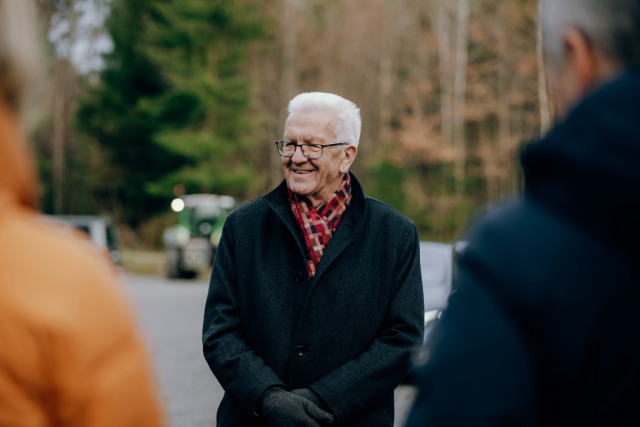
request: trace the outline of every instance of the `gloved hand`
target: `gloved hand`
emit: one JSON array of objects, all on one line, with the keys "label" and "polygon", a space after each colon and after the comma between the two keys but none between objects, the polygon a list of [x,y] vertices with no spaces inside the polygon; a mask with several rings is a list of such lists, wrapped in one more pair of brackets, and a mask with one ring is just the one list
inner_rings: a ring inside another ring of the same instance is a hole
[{"label": "gloved hand", "polygon": [[332,415],[322,410],[318,406],[302,396],[286,391],[279,387],[273,387],[265,392],[260,398],[258,404],[258,415],[266,421],[269,426],[274,427],[320,427],[324,424],[329,424],[333,423],[334,419]]},{"label": "gloved hand", "polygon": [[303,388],[305,389],[300,389],[292,390],[291,393],[296,394],[310,401],[324,411],[330,413],[330,410],[324,401],[312,390],[308,388]]}]

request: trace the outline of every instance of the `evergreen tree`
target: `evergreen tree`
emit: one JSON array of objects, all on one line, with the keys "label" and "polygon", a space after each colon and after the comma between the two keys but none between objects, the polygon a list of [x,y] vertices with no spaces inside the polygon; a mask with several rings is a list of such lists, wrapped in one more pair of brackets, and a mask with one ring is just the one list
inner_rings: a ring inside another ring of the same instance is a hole
[{"label": "evergreen tree", "polygon": [[172,198],[174,184],[184,184],[188,192],[215,192],[242,196],[250,189],[255,177],[245,152],[251,148],[249,111],[251,85],[249,80],[242,77],[240,71],[248,43],[264,34],[265,27],[256,10],[256,3],[219,0],[122,0],[115,2],[108,27],[114,42],[114,51],[108,56],[106,69],[101,73],[99,85],[93,89],[81,105],[77,115],[78,124],[84,133],[98,141],[108,155],[108,166],[100,173],[99,194],[132,225],[166,208],[168,199]]}]

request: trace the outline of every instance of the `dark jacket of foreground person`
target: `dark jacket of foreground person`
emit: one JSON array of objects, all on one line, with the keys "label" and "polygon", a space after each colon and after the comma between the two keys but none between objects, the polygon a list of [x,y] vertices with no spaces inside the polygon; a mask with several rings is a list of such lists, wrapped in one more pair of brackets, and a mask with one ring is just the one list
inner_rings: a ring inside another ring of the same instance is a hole
[{"label": "dark jacket of foreground person", "polygon": [[260,421],[253,414],[258,399],[264,391],[276,384],[290,390],[309,387],[321,397],[335,417],[335,426],[392,427],[394,416],[394,390],[411,368],[410,355],[412,349],[422,343],[423,309],[418,237],[414,224],[402,214],[385,204],[365,196],[357,179],[352,174],[353,200],[326,249],[313,280],[309,279],[299,228],[290,206],[285,182],[270,193],[240,207],[228,217],[215,261],[205,313],[203,335],[204,355],[210,367],[226,392],[217,414],[218,426],[240,427],[257,425]]},{"label": "dark jacket of foreground person", "polygon": [[630,72],[587,98],[543,140],[531,146],[523,155],[526,186],[524,198],[491,214],[477,226],[460,261],[460,278],[449,307],[435,333],[431,359],[426,366],[421,391],[408,426],[606,426],[639,425],[638,397],[640,393],[640,127],[640,72]]}]

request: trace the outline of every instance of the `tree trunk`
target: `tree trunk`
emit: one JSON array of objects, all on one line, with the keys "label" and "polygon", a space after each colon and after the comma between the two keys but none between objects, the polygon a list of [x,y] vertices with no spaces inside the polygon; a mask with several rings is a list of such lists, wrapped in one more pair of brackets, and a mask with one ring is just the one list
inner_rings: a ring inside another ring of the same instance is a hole
[{"label": "tree trunk", "polygon": [[55,69],[53,108],[52,151],[52,187],[53,209],[54,214],[60,214],[65,213],[67,198],[65,196],[66,154],[68,142],[68,131],[67,126],[70,114],[72,110],[71,106],[74,95],[71,90],[72,80],[74,73],[72,58],[73,47],[76,43],[77,29],[79,14],[75,8],[76,0],[69,0],[63,5],[66,9],[65,17],[69,22],[68,45],[68,51],[65,57],[56,58]]},{"label": "tree trunk", "polygon": [[452,106],[451,62],[451,34],[450,30],[451,24],[450,6],[447,0],[441,0],[437,6],[436,19],[436,26],[438,45],[438,49],[440,80],[440,96],[441,130],[443,141],[447,144],[452,143],[453,137]]},{"label": "tree trunk", "polygon": [[[511,163],[509,157],[511,134],[511,81],[510,77],[511,65],[511,56],[509,50],[509,28],[504,24],[498,28],[497,41],[498,78],[497,85],[497,98],[499,115],[498,118],[498,127],[497,150],[491,150],[488,161],[492,169],[508,170],[512,169]],[[502,184],[509,184],[504,182],[512,173],[508,173],[507,177],[499,176],[490,176],[486,177],[488,189],[487,200],[492,200],[497,197]],[[504,1],[500,4],[497,16],[501,22],[506,23],[508,19],[507,8],[510,6],[508,2]],[[486,143],[495,147],[495,142],[488,139]]]},{"label": "tree trunk", "polygon": [[68,65],[67,60],[58,58],[56,61],[56,70],[53,121],[52,150],[53,169],[52,173],[53,213],[58,215],[64,213],[64,177],[65,163],[64,146],[66,130],[66,77]]},{"label": "tree trunk", "polygon": [[383,6],[386,9],[384,30],[381,37],[381,52],[379,62],[379,94],[378,117],[378,142],[383,145],[390,142],[392,135],[391,124],[392,110],[391,95],[392,97],[394,79],[393,72],[394,37],[395,21],[395,10],[396,4],[395,0],[385,0]]},{"label": "tree trunk", "polygon": [[[509,73],[510,69],[510,58],[508,50],[508,29],[503,26],[499,28],[497,48],[498,48],[498,85],[497,90],[499,111],[498,130],[498,134],[499,150],[500,156],[504,156],[509,150],[510,126],[510,77]],[[506,9],[507,5],[503,2],[500,6],[499,17],[505,23],[507,18]]]},{"label": "tree trunk", "polygon": [[463,193],[466,159],[464,108],[465,107],[467,72],[468,46],[469,0],[458,0],[456,36],[455,65],[455,70],[453,95],[453,117],[452,121],[453,127],[454,143],[457,149],[457,156],[455,164],[456,191],[459,196]]},{"label": "tree trunk", "polygon": [[[282,14],[281,29],[283,48],[281,69],[282,73],[280,93],[280,129],[284,129],[284,125],[288,116],[286,109],[290,100],[297,94],[298,86],[298,73],[296,53],[297,45],[296,41],[297,5],[297,0],[282,0]],[[275,144],[273,146],[270,151],[270,178],[271,186],[274,187],[281,181],[283,177],[282,173],[281,158],[276,149]]]},{"label": "tree trunk", "polygon": [[538,90],[540,114],[540,130],[541,134],[545,133],[549,130],[551,123],[550,105],[549,104],[544,67],[543,44],[543,38],[540,25],[538,25],[537,38],[537,49],[538,71]]}]

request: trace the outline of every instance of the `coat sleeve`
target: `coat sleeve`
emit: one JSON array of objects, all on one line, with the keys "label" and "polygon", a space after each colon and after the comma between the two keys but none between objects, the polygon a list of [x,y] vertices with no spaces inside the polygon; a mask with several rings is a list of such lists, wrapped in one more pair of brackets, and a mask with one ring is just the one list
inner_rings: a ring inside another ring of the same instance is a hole
[{"label": "coat sleeve", "polygon": [[230,216],[225,223],[220,243],[217,250],[205,309],[202,340],[204,356],[210,368],[223,388],[240,408],[249,416],[253,416],[259,396],[267,389],[273,386],[284,386],[284,384],[244,340],[240,319],[237,296],[236,281],[235,248],[232,217]]},{"label": "coat sleeve", "polygon": [[341,424],[366,412],[377,405],[396,388],[412,367],[411,352],[423,343],[424,314],[423,292],[420,268],[420,258],[418,234],[414,225],[402,241],[407,243],[399,255],[394,276],[398,279],[394,287],[397,291],[392,299],[386,319],[379,335],[367,351],[309,386],[325,401],[339,424]]},{"label": "coat sleeve", "polygon": [[502,269],[513,268],[496,261],[508,258],[495,251],[495,236],[485,236],[480,241],[492,241],[492,247],[470,245],[460,261],[458,287],[450,299],[450,304],[431,338],[430,359],[423,369],[420,391],[407,424],[408,427],[428,426],[533,426],[541,424],[537,417],[536,385],[531,353],[524,340],[522,328],[516,318],[522,310],[504,290]]}]

